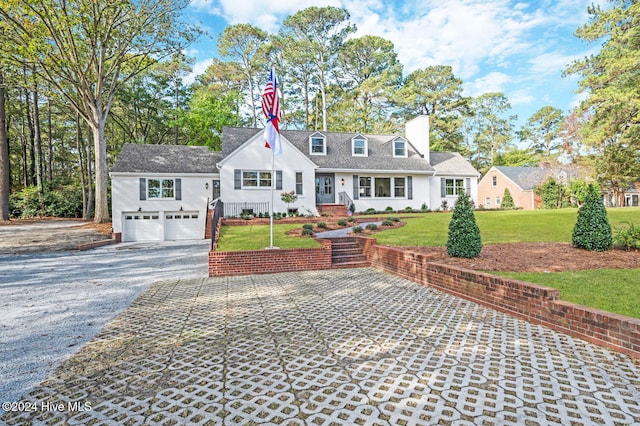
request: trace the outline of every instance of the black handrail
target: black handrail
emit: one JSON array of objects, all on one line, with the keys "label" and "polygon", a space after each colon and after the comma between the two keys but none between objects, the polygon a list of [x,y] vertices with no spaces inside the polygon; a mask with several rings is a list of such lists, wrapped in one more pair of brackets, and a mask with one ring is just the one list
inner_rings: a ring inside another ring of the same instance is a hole
[{"label": "black handrail", "polygon": [[218,227],[218,223],[224,216],[224,203],[218,198],[213,201],[212,215],[210,224],[211,228],[211,250],[215,249],[214,245],[216,240]]}]

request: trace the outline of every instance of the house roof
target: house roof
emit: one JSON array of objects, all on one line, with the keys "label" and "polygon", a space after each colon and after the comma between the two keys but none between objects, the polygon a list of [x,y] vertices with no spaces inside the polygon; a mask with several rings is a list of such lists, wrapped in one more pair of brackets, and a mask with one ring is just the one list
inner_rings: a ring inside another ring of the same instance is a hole
[{"label": "house roof", "polygon": [[523,190],[530,190],[534,189],[536,185],[543,181],[548,172],[544,169],[539,167],[513,166],[495,166],[493,167],[514,182]]},{"label": "house roof", "polygon": [[430,152],[430,162],[437,174],[450,174],[469,175],[478,176],[479,174],[477,170],[465,159],[458,152]]},{"label": "house roof", "polygon": [[495,166],[493,167],[510,179],[524,190],[533,190],[536,186],[544,181],[549,177],[552,177],[558,181],[569,180],[578,178],[584,173],[579,168],[572,166],[553,167],[549,168],[537,167],[515,166]]},{"label": "house roof", "polygon": [[[398,135],[378,135],[354,133],[295,130],[282,130],[282,135],[301,152],[320,168],[336,170],[378,170],[383,171],[396,170],[432,173],[437,170],[442,173],[465,174],[478,175],[477,171],[461,156],[457,153],[439,153],[431,152],[430,157],[431,164],[411,145],[410,140],[407,146],[407,158],[393,157],[393,140],[399,137]],[[223,153],[225,157],[237,149],[245,142],[260,133],[263,129],[226,127],[223,130]],[[327,150],[326,155],[309,155],[309,137],[317,133],[324,135],[326,139]],[[364,136],[367,140],[368,152],[366,157],[352,155],[352,139],[357,136]]]},{"label": "house roof", "polygon": [[168,145],[134,144],[126,143],[122,148],[112,168],[112,172],[136,173],[201,174],[218,173],[217,163],[222,159],[222,152],[211,152],[208,147],[198,146]]}]

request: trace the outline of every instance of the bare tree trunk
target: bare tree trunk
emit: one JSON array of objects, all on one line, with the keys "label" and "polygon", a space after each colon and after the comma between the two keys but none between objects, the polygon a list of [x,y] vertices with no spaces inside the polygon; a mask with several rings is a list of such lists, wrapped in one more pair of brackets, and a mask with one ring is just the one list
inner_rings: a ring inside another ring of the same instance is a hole
[{"label": "bare tree trunk", "polygon": [[179,129],[177,121],[178,121],[179,96],[179,87],[177,81],[175,84],[175,102],[174,106],[175,110],[175,118],[176,122],[174,126],[174,144],[178,146],[179,138]]},{"label": "bare tree trunk", "polygon": [[[36,179],[35,178],[36,174],[35,170],[36,166],[35,149],[35,135],[32,121],[31,106],[30,100],[29,93],[28,89],[24,88],[25,107],[26,111],[27,125],[29,132],[29,156],[28,181],[28,185],[32,185],[36,183]],[[25,74],[26,76],[26,69]]]},{"label": "bare tree trunk", "polygon": [[9,219],[9,214],[10,174],[9,151],[9,144],[6,123],[5,96],[5,88],[3,75],[0,70],[0,220],[5,221]]},{"label": "bare tree trunk", "polygon": [[82,218],[86,220],[90,219],[90,212],[88,200],[88,193],[90,192],[87,187],[87,177],[86,179],[87,171],[85,165],[85,148],[81,131],[80,118],[78,113],[76,113],[76,145],[78,153],[78,161],[80,170],[81,186],[82,190],[83,212]]},{"label": "bare tree trunk", "polygon": [[48,98],[47,105],[47,109],[48,127],[47,131],[48,135],[48,144],[47,167],[47,171],[48,181],[50,184],[53,180],[53,144],[52,125],[51,120],[52,116],[51,111],[51,102]]},{"label": "bare tree trunk", "polygon": [[26,188],[29,184],[28,163],[27,142],[27,138],[25,128],[25,121],[24,114],[21,118],[21,142],[22,154],[21,158],[22,164],[22,186]]},{"label": "bare tree trunk", "polygon": [[95,207],[94,222],[99,223],[107,222],[111,219],[108,208],[107,185],[107,180],[108,174],[106,156],[106,139],[104,131],[106,119],[105,115],[98,113],[94,118],[97,126],[92,126],[93,139],[94,143],[95,173]]},{"label": "bare tree trunk", "polygon": [[[37,84],[35,82],[32,94],[33,101],[32,110],[33,117],[32,120],[33,124],[34,140],[35,156],[36,182],[40,204],[42,208],[44,196],[43,171],[42,145],[39,109],[39,96]],[[35,69],[34,74],[35,76]]]}]

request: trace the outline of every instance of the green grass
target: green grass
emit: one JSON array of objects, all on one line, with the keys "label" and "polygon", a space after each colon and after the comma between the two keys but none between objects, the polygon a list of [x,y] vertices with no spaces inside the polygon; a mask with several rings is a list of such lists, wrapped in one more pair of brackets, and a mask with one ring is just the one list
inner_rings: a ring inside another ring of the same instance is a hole
[{"label": "green grass", "polygon": [[[220,229],[217,251],[262,250],[270,245],[270,236],[269,225],[244,225],[240,226],[221,226]],[[319,243],[314,239],[309,237],[303,238],[295,236],[286,235],[286,232],[295,228],[301,228],[302,224],[279,224],[274,226],[274,245],[280,248],[299,248],[320,247]]]},{"label": "green grass", "polygon": [[[570,242],[573,230],[577,217],[577,209],[545,210],[478,211],[474,212],[483,244],[522,242]],[[435,213],[415,214],[408,218],[402,218],[407,222],[405,226],[380,232],[375,235],[379,244],[402,246],[446,246],[448,227],[451,217],[451,213]],[[613,229],[622,225],[626,222],[640,223],[640,207],[607,209],[608,219]]]},{"label": "green grass", "polygon": [[550,287],[560,290],[560,299],[569,302],[631,317],[640,318],[640,269],[599,269],[595,270],[566,272],[540,273],[492,272],[493,274]]}]

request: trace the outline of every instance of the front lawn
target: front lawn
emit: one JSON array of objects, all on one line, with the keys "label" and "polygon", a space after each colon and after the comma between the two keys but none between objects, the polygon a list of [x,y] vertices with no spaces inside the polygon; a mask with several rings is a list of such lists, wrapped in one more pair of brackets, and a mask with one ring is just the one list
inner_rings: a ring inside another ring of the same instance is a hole
[{"label": "front lawn", "polygon": [[490,272],[494,274],[558,289],[562,300],[618,314],[636,318],[640,318],[640,269],[598,269],[594,270],[562,272],[542,273]]},{"label": "front lawn", "polygon": [[[221,226],[217,250],[222,251],[259,250],[264,249],[270,245],[270,234],[269,225],[242,225],[240,226]],[[313,248],[321,246],[315,239],[308,237],[303,238],[285,234],[290,230],[296,228],[301,228],[302,224],[278,224],[274,226],[274,246],[281,248]]]}]

